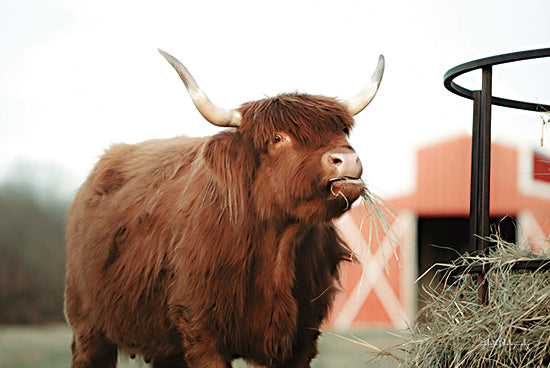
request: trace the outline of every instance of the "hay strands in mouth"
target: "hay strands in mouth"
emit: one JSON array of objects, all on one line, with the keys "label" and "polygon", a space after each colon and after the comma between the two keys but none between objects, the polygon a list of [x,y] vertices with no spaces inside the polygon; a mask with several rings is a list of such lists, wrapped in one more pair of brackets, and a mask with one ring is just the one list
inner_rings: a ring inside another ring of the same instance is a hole
[{"label": "hay strands in mouth", "polygon": [[[363,190],[361,194],[362,199],[362,203],[367,214],[361,221],[359,232],[361,233],[365,220],[368,220],[369,230],[368,228],[367,251],[368,256],[371,252],[371,247],[373,238],[373,234],[379,247],[383,246],[384,238],[389,241],[393,254],[400,267],[400,259],[397,253],[397,248],[399,245],[399,241],[392,228],[392,222],[396,219],[396,214],[390,206],[390,204],[368,190],[363,182]],[[383,260],[386,274],[389,274],[389,264],[383,249],[381,253]],[[365,267],[367,261],[365,259]],[[364,271],[362,277],[363,280]]]},{"label": "hay strands in mouth", "polygon": [[360,184],[364,184],[362,180],[359,178],[352,177],[346,176],[341,176],[343,177],[339,177],[331,178],[329,181],[329,186],[336,182],[344,181],[352,183]]}]

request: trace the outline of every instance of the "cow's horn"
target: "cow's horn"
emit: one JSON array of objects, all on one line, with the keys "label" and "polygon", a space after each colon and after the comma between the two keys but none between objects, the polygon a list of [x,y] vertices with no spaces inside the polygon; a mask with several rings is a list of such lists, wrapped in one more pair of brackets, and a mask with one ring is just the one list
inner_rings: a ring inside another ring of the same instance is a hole
[{"label": "cow's horn", "polygon": [[234,110],[227,110],[219,107],[213,104],[199,87],[195,80],[181,62],[174,57],[163,50],[159,49],[159,51],[175,69],[185,85],[191,97],[193,102],[199,111],[207,121],[217,126],[224,127],[239,127],[241,120],[241,116],[239,112]]},{"label": "cow's horn", "polygon": [[362,111],[368,104],[372,101],[376,94],[378,89],[383,75],[385,62],[383,55],[380,54],[377,67],[369,83],[355,96],[349,100],[345,101],[345,105],[350,113],[351,115],[355,115]]}]

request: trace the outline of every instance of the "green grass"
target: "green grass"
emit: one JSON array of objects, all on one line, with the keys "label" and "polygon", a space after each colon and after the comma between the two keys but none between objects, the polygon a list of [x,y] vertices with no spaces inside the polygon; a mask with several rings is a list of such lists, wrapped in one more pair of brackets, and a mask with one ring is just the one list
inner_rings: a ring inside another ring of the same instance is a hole
[{"label": "green grass", "polygon": [[[53,325],[49,326],[0,326],[0,368],[57,368],[70,366],[70,349],[71,333],[65,325]],[[393,367],[397,364],[388,358],[373,360],[376,356],[375,351],[362,345],[348,341],[344,338],[355,340],[360,339],[382,349],[399,344],[402,340],[382,331],[359,330],[352,333],[341,333],[337,336],[325,332],[320,339],[319,348],[320,353],[311,366],[315,368],[354,367],[363,367],[372,368]],[[233,367],[247,367],[243,362],[236,362]],[[139,367],[134,362],[132,367]]]},{"label": "green grass", "polygon": [[69,367],[70,363],[70,347],[71,335],[67,327],[63,325],[53,325],[51,326],[42,326],[38,327],[32,326],[19,327],[11,326],[0,326],[0,368],[46,368]]}]

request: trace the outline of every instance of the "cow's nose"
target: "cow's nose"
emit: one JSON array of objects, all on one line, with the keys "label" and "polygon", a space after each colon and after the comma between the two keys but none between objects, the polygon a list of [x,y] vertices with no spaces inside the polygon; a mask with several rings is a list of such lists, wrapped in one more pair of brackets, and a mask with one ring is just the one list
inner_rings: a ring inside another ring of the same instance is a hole
[{"label": "cow's nose", "polygon": [[345,153],[339,152],[326,152],[323,158],[323,164],[337,177],[341,177],[352,178],[357,179],[361,177],[362,173],[362,165],[360,160],[358,156],[355,152],[349,152]]}]

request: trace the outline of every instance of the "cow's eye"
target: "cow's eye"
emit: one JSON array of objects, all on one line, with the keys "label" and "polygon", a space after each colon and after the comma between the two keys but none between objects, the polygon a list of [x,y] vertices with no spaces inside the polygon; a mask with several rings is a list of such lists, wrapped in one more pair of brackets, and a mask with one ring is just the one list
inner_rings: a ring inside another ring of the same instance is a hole
[{"label": "cow's eye", "polygon": [[281,135],[278,134],[274,136],[272,142],[275,144],[281,141],[282,138]]},{"label": "cow's eye", "polygon": [[348,127],[344,127],[343,130],[344,134],[349,135],[349,128]]}]

